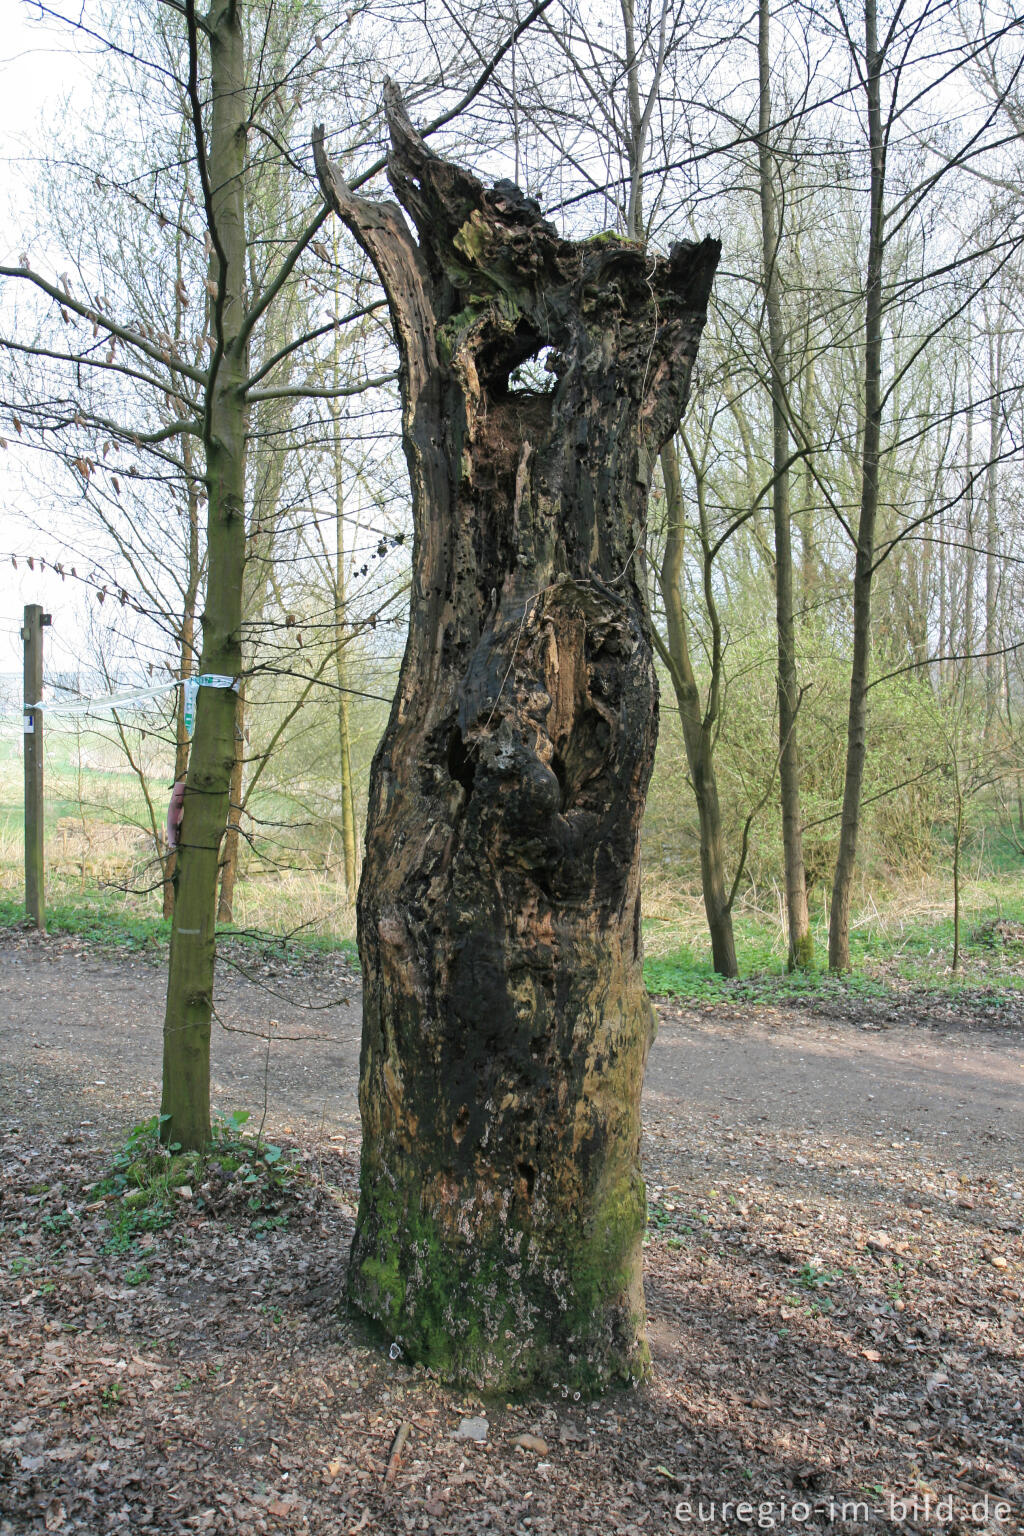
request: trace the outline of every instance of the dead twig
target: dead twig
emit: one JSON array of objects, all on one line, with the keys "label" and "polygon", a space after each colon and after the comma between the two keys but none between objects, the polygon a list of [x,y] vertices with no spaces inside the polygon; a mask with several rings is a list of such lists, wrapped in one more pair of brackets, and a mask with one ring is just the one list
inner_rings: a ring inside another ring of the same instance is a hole
[{"label": "dead twig", "polygon": [[395,1482],[402,1453],[410,1435],[412,1426],[409,1422],[404,1422],[399,1427],[393,1439],[384,1480],[387,1485]]}]

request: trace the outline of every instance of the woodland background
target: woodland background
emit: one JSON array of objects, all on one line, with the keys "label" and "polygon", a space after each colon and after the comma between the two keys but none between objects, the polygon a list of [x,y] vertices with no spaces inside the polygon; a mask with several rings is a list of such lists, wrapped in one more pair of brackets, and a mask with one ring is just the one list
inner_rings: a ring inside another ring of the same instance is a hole
[{"label": "woodland background", "polygon": [[[261,2],[245,7],[249,104],[246,231],[252,293],[273,295],[252,337],[243,698],[219,911],[223,925],[330,941],[351,937],[368,764],[386,717],[403,643],[411,532],[388,317],[372,274],[342,231],[322,221],[309,148],[312,123],[326,121],[330,154],[356,180],[380,164],[382,79],[396,75],[415,120],[443,120],[430,142],[490,177],[511,177],[574,238],[613,230],[666,250],[672,239],[719,235],[725,247],[687,415],[676,448],[682,494],[681,551],[670,572],[671,489],[656,472],[648,543],[652,615],[666,655],[672,652],[670,574],[721,810],[721,852],[743,970],[783,968],[787,951],[779,777],[776,488],[782,484],[772,431],[783,419],[798,697],[796,726],[806,878],[820,965],[839,835],[854,639],[853,579],[865,499],[865,421],[878,423],[864,785],[851,926],[852,963],[871,972],[898,962],[943,984],[1024,920],[1024,673],[1021,668],[1022,220],[1022,20],[1012,4],[773,5],[552,2],[506,11],[460,3],[406,7]],[[56,574],[70,593],[47,672],[47,700],[75,700],[195,671],[207,580],[196,374],[211,348],[211,288],[180,5],[90,6],[81,21],[32,5],[42,47],[81,50],[89,61],[65,114],[27,132],[17,171],[22,227],[7,236],[0,303],[0,373],[11,567]],[[188,756],[178,689],[145,706],[47,720],[47,865],[51,922],[165,933],[170,855],[162,832],[166,799]],[[664,673],[660,745],[646,822],[646,943],[652,987],[710,986],[693,781],[670,675]],[[18,641],[7,620],[9,729],[0,743],[0,894],[15,913],[21,881]],[[872,269],[879,298],[877,357],[863,339]],[[881,89],[872,159],[868,55]],[[954,903],[968,914],[954,946]]]}]

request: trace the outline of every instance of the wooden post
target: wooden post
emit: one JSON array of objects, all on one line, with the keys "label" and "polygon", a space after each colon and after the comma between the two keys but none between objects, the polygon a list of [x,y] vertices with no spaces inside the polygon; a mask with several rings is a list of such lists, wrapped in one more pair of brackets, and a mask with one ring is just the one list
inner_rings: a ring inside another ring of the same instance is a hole
[{"label": "wooden post", "polygon": [[24,789],[25,851],[25,898],[26,914],[36,927],[45,933],[43,743],[43,722],[41,709],[31,707],[40,704],[43,684],[43,648],[42,629],[52,621],[39,604],[25,605],[22,635],[24,644]]}]

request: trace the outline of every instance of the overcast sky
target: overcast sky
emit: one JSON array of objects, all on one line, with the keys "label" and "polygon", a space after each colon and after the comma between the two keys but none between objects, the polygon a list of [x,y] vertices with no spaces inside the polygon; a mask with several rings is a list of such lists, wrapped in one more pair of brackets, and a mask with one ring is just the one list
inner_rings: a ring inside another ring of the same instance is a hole
[{"label": "overcast sky", "polygon": [[[33,156],[45,140],[47,123],[58,112],[67,111],[70,97],[85,86],[89,61],[68,51],[65,32],[39,20],[39,7],[22,0],[3,0],[3,26],[0,32],[0,206],[3,232],[0,236],[0,258],[4,265],[17,264],[25,244],[21,235],[32,219]],[[33,572],[20,560],[17,572],[10,563],[10,553],[35,554],[34,541],[16,516],[26,497],[16,470],[16,436],[7,412],[0,413],[0,434],[10,445],[6,453],[0,451],[0,674],[20,673],[22,662],[21,628],[24,604],[38,601],[54,614],[54,625],[47,635],[48,658],[54,665],[73,666],[79,622],[75,611],[82,595],[55,576]]]}]

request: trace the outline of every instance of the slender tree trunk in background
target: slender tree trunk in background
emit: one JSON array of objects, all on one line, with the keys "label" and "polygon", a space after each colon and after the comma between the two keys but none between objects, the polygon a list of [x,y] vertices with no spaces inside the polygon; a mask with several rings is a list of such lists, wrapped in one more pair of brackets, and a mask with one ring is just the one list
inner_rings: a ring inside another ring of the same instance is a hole
[{"label": "slender tree trunk in background", "polygon": [[[947,559],[944,515],[940,512],[936,520],[938,543],[938,594],[939,598],[938,631],[939,638],[938,651],[940,657],[947,653]],[[940,658],[935,665],[935,685],[937,690],[941,690],[944,684],[944,663]]]},{"label": "slender tree trunk in background", "polygon": [[[365,1000],[359,1096],[363,1133],[360,1204],[349,1270],[349,1293],[407,1352],[449,1379],[500,1392],[556,1382],[580,1390],[642,1375],[648,1361],[640,1274],[646,1195],[639,1169],[640,1091],[653,1020],[642,980],[639,829],[656,737],[657,695],[642,556],[648,487],[658,451],[679,422],[718,253],[717,242],[676,246],[665,260],[622,241],[566,242],[510,182],[492,189],[428,152],[389,86],[390,181],[418,231],[417,244],[397,206],[355,198],[316,149],[324,193],[373,261],[388,296],[400,355],[404,442],[412,485],[416,535],[409,636],[391,719],[374,759],[358,920]],[[517,388],[513,370],[547,350],[550,391]]]},{"label": "slender tree trunk in background", "polygon": [[999,516],[999,459],[1002,449],[1003,427],[1001,406],[1004,344],[1003,307],[1001,303],[997,306],[995,326],[989,325],[989,388],[990,392],[988,462],[986,478],[985,638],[986,734],[991,737],[998,713],[1002,658],[995,654],[1000,647],[1001,631],[999,620],[999,561],[1000,539]]},{"label": "slender tree trunk in background", "polygon": [[682,598],[682,578],[684,543],[684,508],[678,460],[674,441],[667,441],[661,454],[666,500],[665,548],[658,580],[665,612],[668,647],[663,657],[668,666],[679,713],[691,782],[698,812],[702,890],[715,970],[723,976],[734,977],[738,972],[732,921],[724,868],[724,848],[719,797],[713,757],[716,721],[717,679],[711,679],[708,711],[704,711],[690,656],[686,616]]},{"label": "slender tree trunk in background", "polygon": [[[184,689],[179,687],[176,691],[175,724],[175,758],[172,787],[187,774],[190,743],[185,727],[184,710]],[[163,859],[163,891],[162,908],[164,918],[173,916],[175,897],[175,875],[177,864],[177,848],[166,848]],[[182,624],[179,667],[179,680],[188,677],[193,670],[194,610],[191,616],[187,615]]]},{"label": "slender tree trunk in background", "polygon": [[779,761],[781,809],[788,924],[788,961],[790,970],[812,966],[814,950],[807,899],[800,800],[800,772],[796,722],[799,699],[794,611],[790,500],[790,437],[787,416],[787,353],[778,266],[780,229],[773,177],[774,165],[768,138],[771,124],[769,0],[759,0],[759,164],[764,286],[769,333],[773,442],[773,505],[778,669],[777,676],[780,753]]},{"label": "slender tree trunk in background", "polygon": [[[184,707],[184,690],[180,686],[175,693],[175,756],[172,786],[186,776],[189,758],[190,742],[185,728]],[[181,681],[187,678],[194,669],[193,657],[195,610],[193,605],[191,612],[186,611],[180,631],[179,662],[178,676]],[[164,879],[162,908],[164,918],[173,916],[175,896],[175,875],[177,863],[177,848],[166,848],[163,860]]]},{"label": "slender tree trunk in background", "polygon": [[[285,476],[285,450],[276,444],[263,452],[260,472],[255,477],[248,542],[246,549],[242,609],[244,630],[251,638],[259,634],[273,584],[272,575],[275,538]],[[245,782],[246,762],[252,762],[252,754],[247,752],[250,735],[245,684],[243,679],[238,688],[234,736],[234,758],[229,789],[228,823],[220,861],[220,891],[217,914],[218,923],[231,923],[234,919],[233,903],[237,880],[241,840],[240,825],[256,780],[251,774],[248,787]],[[267,427],[267,412],[265,408],[256,429],[250,433],[255,441]]]},{"label": "slender tree trunk in background", "polygon": [[335,620],[336,679],[338,690],[338,727],[342,814],[342,836],[346,893],[354,900],[358,879],[357,842],[349,718],[348,674],[346,652],[347,637],[345,633],[346,616],[344,522],[340,479],[339,478],[336,518]]},{"label": "slender tree trunk in background", "polygon": [[643,161],[646,135],[643,130],[635,40],[635,23],[634,0],[620,0],[625,48],[625,79],[629,126],[629,171],[628,200],[626,212],[626,234],[631,238],[638,238],[643,228]]},{"label": "slender tree trunk in background", "polygon": [[636,24],[634,0],[620,0],[625,49],[625,80],[629,127],[628,136],[628,158],[629,162],[628,199],[625,222],[627,235],[633,239],[643,239],[645,234],[643,203],[644,160],[652,115],[658,104],[665,63],[668,38],[668,24],[672,11],[671,0],[661,0],[661,14],[656,24],[653,9],[646,19],[652,33],[657,33],[657,49],[652,62],[652,69],[645,83],[645,100],[641,102],[640,79],[636,43]]},{"label": "slender tree trunk in background", "polygon": [[931,648],[932,633],[930,628],[932,587],[934,558],[934,521],[929,519],[924,532],[921,565],[915,600],[916,619],[912,641],[915,659],[922,670],[921,675],[931,683],[931,668],[928,664]]},{"label": "slender tree trunk in background", "polygon": [[951,968],[954,974],[959,971],[961,930],[961,857],[964,819],[963,814],[963,798],[958,781],[956,787],[956,815],[954,831],[953,885],[954,889],[954,942]]},{"label": "slender tree trunk in background", "polygon": [[974,429],[973,378],[969,382],[965,432],[965,493],[966,531],[964,541],[966,547],[963,553],[965,577],[965,592],[963,605],[962,632],[956,647],[967,658],[960,666],[967,679],[973,675],[976,664],[972,658],[975,648],[975,630],[976,526],[973,459]]},{"label": "slender tree trunk in background", "polygon": [[856,860],[866,744],[867,689],[869,678],[871,627],[871,601],[878,502],[881,434],[882,272],[884,252],[884,221],[885,147],[882,124],[880,78],[882,59],[878,51],[876,0],[865,0],[866,55],[866,86],[870,166],[870,207],[866,295],[861,494],[856,543],[853,591],[853,636],[844,789],[838,854],[833,881],[829,936],[829,968],[834,971],[850,970],[849,929],[852,889]]},{"label": "slender tree trunk in background", "polygon": [[[208,560],[201,671],[237,677],[241,671],[241,629],[246,540],[245,487],[247,420],[244,387],[248,372],[247,339],[244,324],[245,251],[244,196],[246,102],[243,35],[235,0],[220,0],[205,17],[211,57],[208,177],[215,241],[210,260],[210,279],[217,287],[215,338],[204,428],[208,506]],[[204,687],[199,690],[196,725],[187,775],[179,849],[164,1028],[162,1135],[188,1149],[207,1146],[210,1136],[210,1040],[215,962],[215,914],[221,842],[227,819],[231,775],[234,767],[236,694],[230,689]],[[204,131],[201,122],[195,123],[197,142]]]},{"label": "slender tree trunk in background", "polygon": [[[718,668],[715,661],[709,689],[709,709],[705,716],[691,663],[681,584],[685,529],[681,484],[674,440],[670,438],[661,453],[667,510],[666,551],[659,577],[669,641],[667,653],[654,637],[670,672],[682,727],[689,773],[698,812],[701,882],[715,971],[730,978],[738,974],[730,906],[724,871],[725,850],[713,753],[717,718]],[[664,55],[665,29],[670,7],[662,2],[657,71],[648,91],[646,109],[641,103],[635,32],[634,0],[620,0],[625,42],[626,87],[629,127],[629,194],[626,215],[626,235],[633,240],[643,236],[643,163],[652,107],[656,100]],[[737,419],[742,427],[742,413],[737,410]]]},{"label": "slender tree trunk in background", "polygon": [[[799,505],[796,516],[800,534],[801,561],[800,568],[800,597],[805,610],[812,611],[820,596],[822,575],[815,532],[815,509],[818,493],[809,456],[802,458],[797,480]],[[815,360],[806,333],[800,350],[801,366],[799,388],[799,407],[803,441],[813,441],[814,424]]]},{"label": "slender tree trunk in background", "polygon": [[[343,446],[340,405],[335,401],[331,407],[333,433],[335,502],[335,560],[334,583],[335,633],[335,665],[338,694],[338,726],[342,821],[342,837],[346,894],[354,900],[358,881],[357,842],[350,742],[346,620],[346,583],[345,564]],[[335,388],[341,385],[341,344],[340,327],[335,327],[333,360]],[[341,314],[341,295],[336,293],[336,316]],[[337,239],[334,248],[336,266],[338,261]]]},{"label": "slender tree trunk in background", "polygon": [[[179,638],[179,679],[184,680],[195,670],[195,626],[200,576],[198,487],[192,476],[192,447],[190,439],[186,436],[182,440],[183,456],[187,473],[188,521],[188,573]],[[175,754],[173,784],[186,777],[190,748],[190,742],[185,728],[184,705],[184,690],[180,687],[175,694]],[[168,919],[173,915],[175,894],[176,849],[167,848],[163,861],[163,916]]]},{"label": "slender tree trunk in background", "polygon": [[962,854],[965,826],[966,792],[967,787],[962,776],[960,754],[964,720],[960,713],[967,710],[970,678],[965,675],[960,692],[959,708],[955,708],[948,729],[949,768],[954,799],[953,896],[954,916],[954,938],[951,970],[956,975],[960,966],[962,905],[961,892]]},{"label": "slender tree trunk in background", "polygon": [[243,790],[245,757],[246,715],[245,682],[239,683],[234,728],[234,758],[229,787],[229,805],[227,829],[223,844],[217,922],[229,924],[233,922],[233,902],[238,866],[241,818],[244,806]]}]

